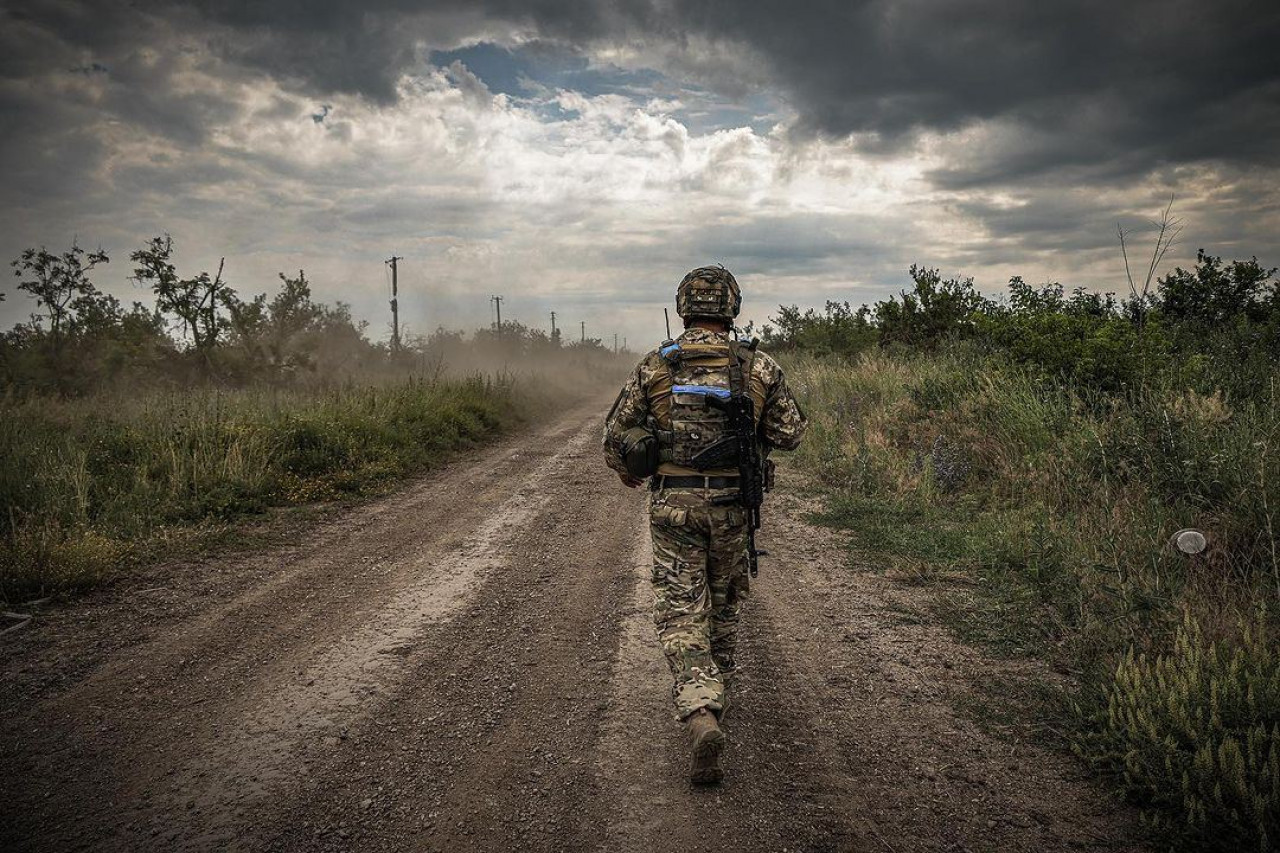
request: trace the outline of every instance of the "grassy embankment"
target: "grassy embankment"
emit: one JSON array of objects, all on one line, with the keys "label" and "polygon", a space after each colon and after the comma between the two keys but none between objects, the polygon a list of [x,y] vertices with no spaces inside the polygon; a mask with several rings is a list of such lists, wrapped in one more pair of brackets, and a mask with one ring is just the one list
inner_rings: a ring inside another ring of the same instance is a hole
[{"label": "grassy embankment", "polygon": [[[1259,850],[1276,843],[1280,813],[1280,661],[1275,650],[1280,593],[1277,535],[1280,524],[1280,381],[1256,398],[1232,403],[1219,393],[1154,389],[1125,396],[1100,394],[1037,374],[974,347],[954,346],[937,352],[890,355],[876,349],[850,359],[795,356],[789,365],[813,423],[799,459],[831,490],[827,521],[852,530],[857,565],[890,572],[904,582],[936,585],[937,614],[961,636],[1007,654],[1041,656],[1078,685],[1067,693],[1032,684],[987,684],[1002,708],[1030,706],[1054,730],[1067,731],[1075,752],[1115,780],[1137,802],[1162,841],[1178,849]],[[1211,547],[1201,556],[1187,557],[1169,546],[1170,536],[1185,526],[1205,530]]]},{"label": "grassy embankment", "polygon": [[7,509],[0,521],[0,600],[11,602],[87,587],[134,564],[223,542],[248,519],[271,509],[374,493],[399,477],[419,472],[536,414],[547,402],[546,395],[531,396],[511,377],[461,379],[414,378],[313,389],[160,392],[69,400],[38,398],[5,404],[0,423],[0,500]]}]

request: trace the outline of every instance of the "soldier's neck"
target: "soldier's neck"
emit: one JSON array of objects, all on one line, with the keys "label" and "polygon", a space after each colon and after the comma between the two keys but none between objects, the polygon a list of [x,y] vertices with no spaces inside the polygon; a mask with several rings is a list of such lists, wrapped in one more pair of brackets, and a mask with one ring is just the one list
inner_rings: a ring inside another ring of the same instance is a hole
[{"label": "soldier's neck", "polygon": [[696,328],[719,333],[727,333],[731,330],[729,324],[710,320],[695,319],[689,323],[686,329],[692,329]]}]

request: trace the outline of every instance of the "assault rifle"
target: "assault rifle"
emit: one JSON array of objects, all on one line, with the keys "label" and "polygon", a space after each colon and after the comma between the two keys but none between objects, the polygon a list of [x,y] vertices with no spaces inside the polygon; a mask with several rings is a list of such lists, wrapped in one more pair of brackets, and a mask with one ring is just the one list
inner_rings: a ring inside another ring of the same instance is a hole
[{"label": "assault rifle", "polygon": [[739,493],[725,497],[724,503],[736,502],[745,509],[748,534],[747,555],[750,577],[758,575],[758,557],[768,555],[767,551],[756,549],[755,534],[761,524],[760,511],[769,479],[767,468],[771,463],[764,459],[756,433],[755,405],[743,373],[743,358],[739,350],[745,348],[749,354],[746,359],[748,366],[753,360],[757,341],[753,339],[750,343],[732,345],[729,370],[730,392],[728,396],[706,395],[707,403],[727,414],[730,436],[703,451],[692,463],[700,470],[718,467],[735,459],[739,473]]},{"label": "assault rifle", "polygon": [[733,394],[726,400],[711,403],[725,411],[729,418],[731,431],[736,443],[739,474],[739,485],[738,502],[745,510],[748,534],[747,555],[750,576],[754,578],[758,573],[758,557],[767,555],[767,551],[756,549],[755,534],[761,524],[760,509],[763,503],[765,486],[765,465],[755,433],[754,401],[748,393]]}]

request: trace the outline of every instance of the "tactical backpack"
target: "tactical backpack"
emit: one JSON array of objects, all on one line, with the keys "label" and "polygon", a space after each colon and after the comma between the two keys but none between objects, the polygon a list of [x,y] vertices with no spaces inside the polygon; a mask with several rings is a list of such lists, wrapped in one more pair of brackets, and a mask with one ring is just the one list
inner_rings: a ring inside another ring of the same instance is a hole
[{"label": "tactical backpack", "polygon": [[730,399],[732,384],[730,374],[732,367],[740,369],[743,386],[749,386],[755,350],[734,341],[694,343],[667,342],[659,351],[668,368],[668,376],[658,382],[651,391],[659,418],[665,407],[671,429],[656,431],[662,461],[700,471],[734,468],[738,463],[738,443],[725,408],[717,404]]}]

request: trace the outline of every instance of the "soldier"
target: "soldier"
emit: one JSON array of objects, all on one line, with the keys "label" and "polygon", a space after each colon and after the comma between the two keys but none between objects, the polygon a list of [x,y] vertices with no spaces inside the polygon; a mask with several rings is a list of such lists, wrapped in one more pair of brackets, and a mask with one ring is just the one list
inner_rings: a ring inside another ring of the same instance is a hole
[{"label": "soldier", "polygon": [[[776,361],[732,335],[732,323],[739,313],[742,295],[731,272],[720,266],[697,268],[686,275],[677,288],[677,312],[686,325],[683,334],[646,355],[623,388],[606,419],[603,442],[606,460],[627,487],[636,488],[648,477],[650,526],[653,548],[654,618],[660,643],[674,679],[673,694],[677,717],[685,722],[692,749],[690,776],[697,783],[715,783],[723,776],[718,760],[726,739],[718,723],[728,706],[727,688],[735,670],[734,658],[739,614],[754,568],[752,512],[743,506],[738,436],[725,412],[725,403],[733,394],[750,396],[754,421],[745,440],[756,443],[751,455],[767,461],[769,451],[795,449],[807,423]],[[763,462],[770,475],[773,463]]]}]

